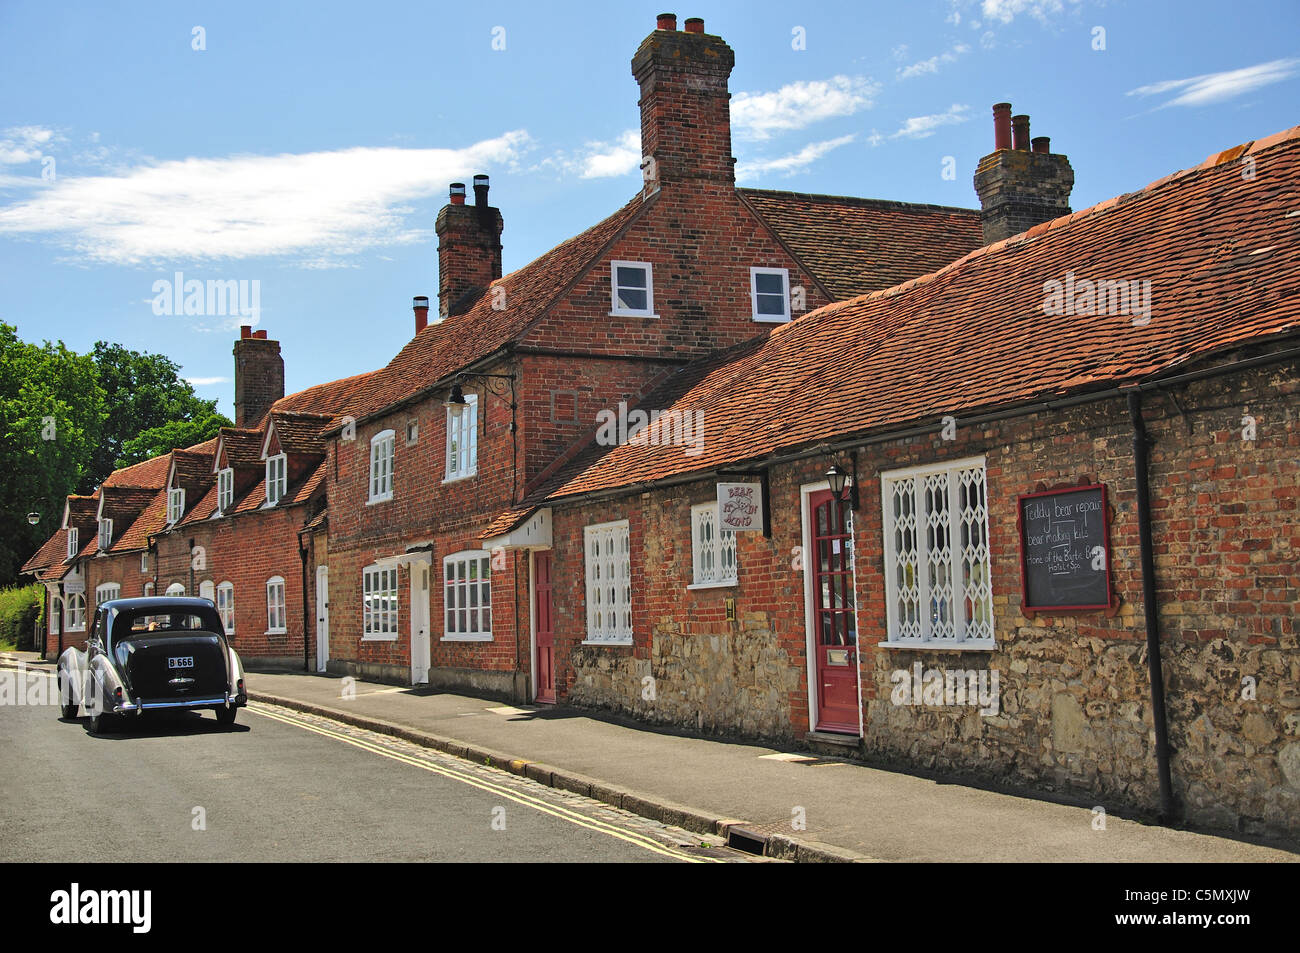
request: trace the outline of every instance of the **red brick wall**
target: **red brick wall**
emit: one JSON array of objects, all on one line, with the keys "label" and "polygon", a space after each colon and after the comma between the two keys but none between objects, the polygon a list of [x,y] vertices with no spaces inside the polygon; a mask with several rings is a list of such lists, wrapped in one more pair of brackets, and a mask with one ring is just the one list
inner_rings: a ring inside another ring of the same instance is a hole
[{"label": "red brick wall", "polygon": [[[860,450],[861,507],[855,516],[857,596],[865,755],[910,767],[1098,799],[1104,806],[1147,810],[1156,801],[1156,772],[1147,674],[1130,423],[1124,400],[1113,399],[1066,411],[956,429],[956,439],[908,438]],[[1151,451],[1153,529],[1175,792],[1193,821],[1250,831],[1296,832],[1300,809],[1300,690],[1297,500],[1300,496],[1299,370],[1293,363],[1190,385],[1175,394],[1145,396]],[[816,458],[771,471],[773,539],[741,536],[739,586],[691,592],[690,507],[713,494],[714,481],[559,509],[554,513],[557,683],[563,700],[707,730],[779,738],[798,737],[808,726],[803,579],[789,558],[801,541],[799,486],[820,480],[827,461]],[[886,648],[885,572],[880,493],[882,470],[986,455],[996,651],[968,652]],[[1023,614],[1015,499],[1040,485],[1076,484],[1081,476],[1107,485],[1111,509],[1111,576],[1119,611]],[[630,520],[635,643],[632,648],[587,646],[582,526],[619,519]],[[926,668],[988,669],[1000,675],[999,712],[990,718],[970,708],[894,705],[891,674],[919,662]],[[1241,439],[1245,413],[1256,417],[1256,440]],[[734,595],[738,620],[725,622],[721,604]],[[656,698],[647,702],[641,691],[645,675],[655,678]]]}]

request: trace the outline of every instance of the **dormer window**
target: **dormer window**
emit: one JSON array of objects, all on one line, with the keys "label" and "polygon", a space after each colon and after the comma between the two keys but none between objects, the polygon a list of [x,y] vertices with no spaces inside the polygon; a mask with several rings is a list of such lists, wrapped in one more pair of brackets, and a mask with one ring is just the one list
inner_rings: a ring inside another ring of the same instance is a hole
[{"label": "dormer window", "polygon": [[113,520],[105,518],[100,520],[99,524],[98,547],[101,551],[106,551],[111,547],[113,534]]},{"label": "dormer window", "polygon": [[167,520],[169,524],[174,524],[180,519],[184,512],[185,504],[185,491],[182,487],[169,490],[168,495]]},{"label": "dormer window", "polygon": [[787,322],[792,319],[789,297],[789,274],[787,269],[779,268],[758,268],[750,268],[753,320],[757,322]]},{"label": "dormer window", "polygon": [[76,527],[68,528],[67,535],[67,559],[73,559],[79,552],[78,530]]},{"label": "dormer window", "polygon": [[622,261],[611,261],[611,287],[612,301],[611,316],[658,317],[654,314],[652,268],[651,263]]},{"label": "dormer window", "polygon": [[393,469],[395,434],[393,430],[386,430],[372,437],[370,448],[369,502],[373,503],[393,499]]},{"label": "dormer window", "polygon": [[226,467],[218,472],[218,515],[224,515],[233,505],[234,482],[233,468]]},{"label": "dormer window", "polygon": [[282,453],[268,458],[266,462],[266,506],[275,506],[286,493],[287,477],[287,460],[286,455]]}]

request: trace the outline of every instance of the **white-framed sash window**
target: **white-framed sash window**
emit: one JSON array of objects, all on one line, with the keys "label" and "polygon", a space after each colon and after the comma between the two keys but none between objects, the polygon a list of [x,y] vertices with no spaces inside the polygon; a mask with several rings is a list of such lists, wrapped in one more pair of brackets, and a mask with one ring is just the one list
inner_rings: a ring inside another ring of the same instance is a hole
[{"label": "white-framed sash window", "polygon": [[369,493],[368,502],[372,503],[393,499],[393,471],[395,436],[394,431],[390,429],[375,435],[370,443]]},{"label": "white-framed sash window", "polygon": [[276,505],[285,494],[287,486],[287,456],[282,453],[267,458],[265,478],[266,496],[265,506],[270,507]]},{"label": "white-framed sash window", "polygon": [[477,408],[478,394],[464,394],[465,404],[455,408],[447,407],[446,482],[473,476],[477,473]]},{"label": "white-framed sash window", "polygon": [[287,632],[287,622],[285,600],[285,583],[283,578],[277,576],[269,579],[266,584],[267,602],[267,615],[268,621],[267,634],[282,634]]},{"label": "white-framed sash window", "polygon": [[490,553],[484,550],[468,550],[444,557],[444,641],[488,641],[492,639]]},{"label": "white-framed sash window", "polygon": [[395,640],[398,635],[398,570],[395,564],[381,566],[377,564],[366,567],[363,571],[363,639],[376,640]]}]

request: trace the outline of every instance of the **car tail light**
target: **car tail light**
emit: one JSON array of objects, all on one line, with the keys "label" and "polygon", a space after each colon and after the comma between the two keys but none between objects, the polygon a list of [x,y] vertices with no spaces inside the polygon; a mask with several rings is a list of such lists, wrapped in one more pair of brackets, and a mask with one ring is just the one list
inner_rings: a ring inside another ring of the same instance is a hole
[{"label": "car tail light", "polygon": [[114,691],[114,698],[116,702],[120,704],[123,700],[123,689],[120,687],[116,687]]},{"label": "car tail light", "polygon": [[237,680],[237,694],[244,694],[244,681],[242,678]]}]

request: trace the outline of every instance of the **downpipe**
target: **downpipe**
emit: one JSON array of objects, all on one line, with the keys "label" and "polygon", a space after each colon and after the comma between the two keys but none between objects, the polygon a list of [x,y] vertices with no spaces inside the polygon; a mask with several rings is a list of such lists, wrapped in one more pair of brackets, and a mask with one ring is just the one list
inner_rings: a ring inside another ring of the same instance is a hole
[{"label": "downpipe", "polygon": [[1150,506],[1150,488],[1148,464],[1149,441],[1142,413],[1141,393],[1137,390],[1131,390],[1126,394],[1133,431],[1133,450],[1144,611],[1151,696],[1160,797],[1160,823],[1169,824],[1175,819],[1175,808],[1172,790],[1166,707],[1161,658],[1158,609],[1157,605]]}]

